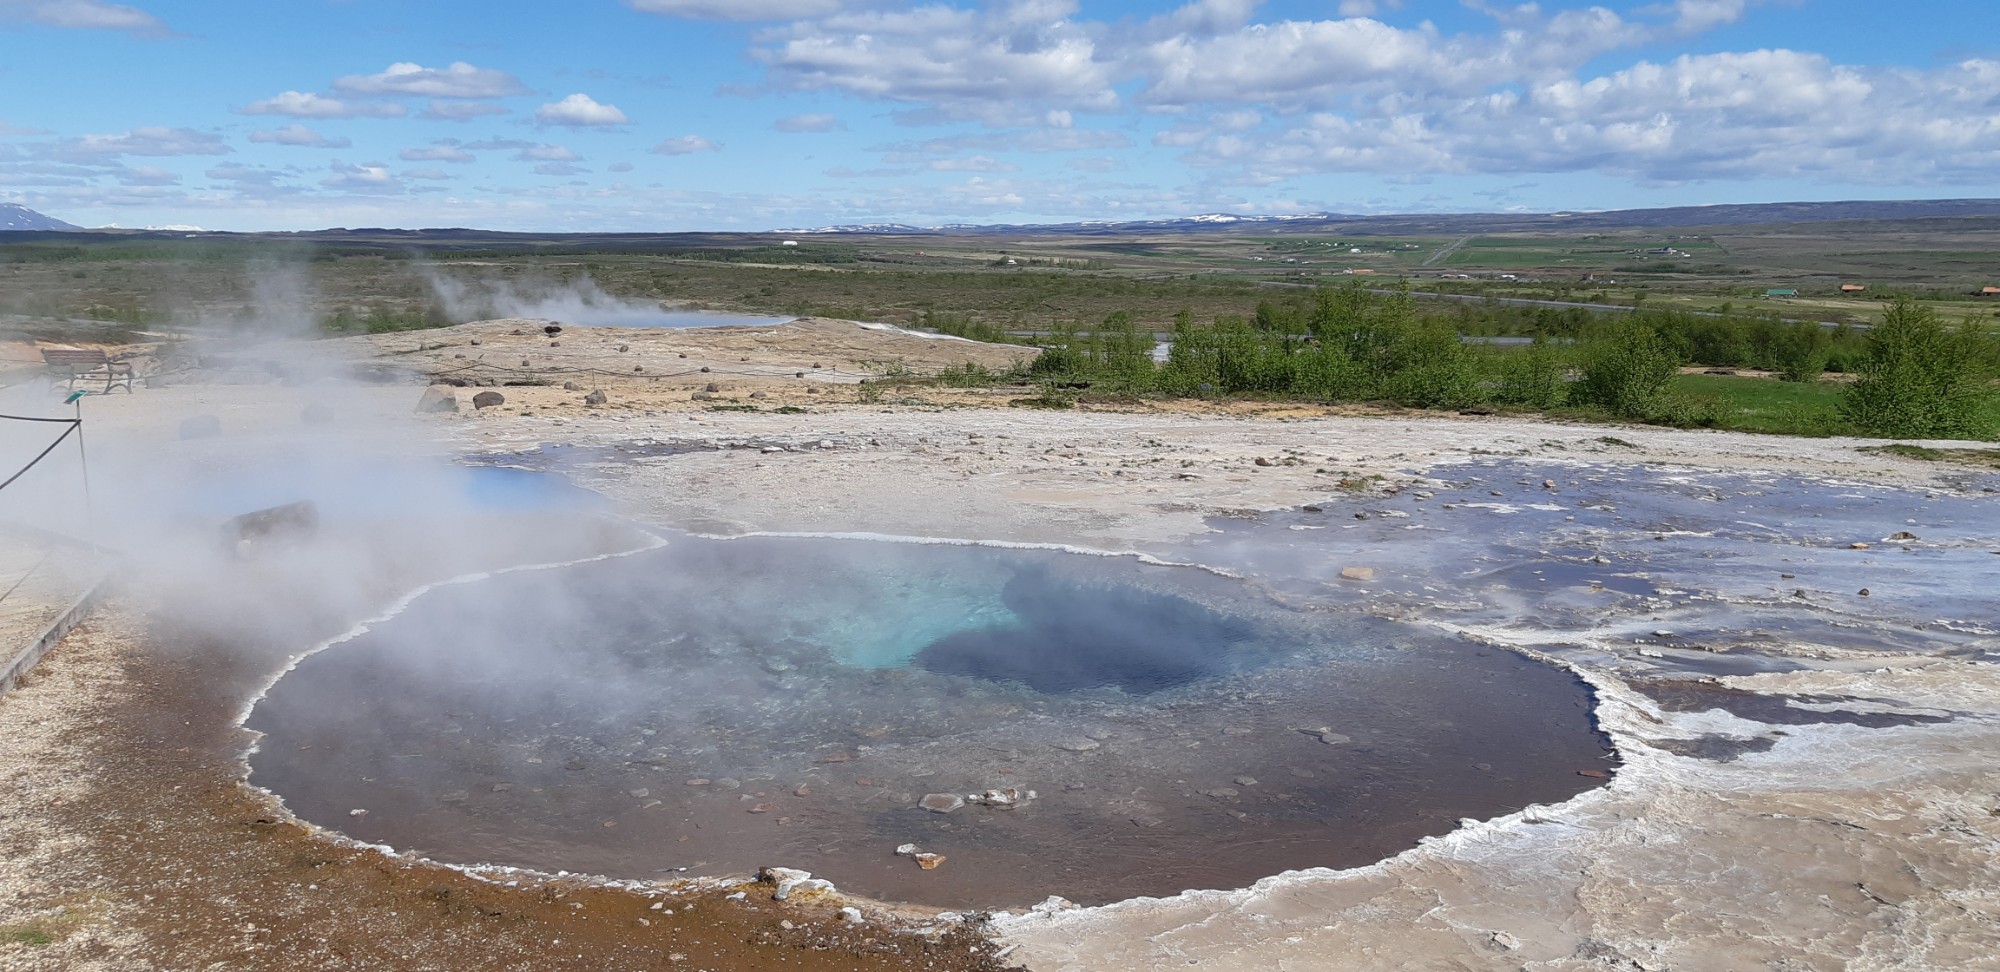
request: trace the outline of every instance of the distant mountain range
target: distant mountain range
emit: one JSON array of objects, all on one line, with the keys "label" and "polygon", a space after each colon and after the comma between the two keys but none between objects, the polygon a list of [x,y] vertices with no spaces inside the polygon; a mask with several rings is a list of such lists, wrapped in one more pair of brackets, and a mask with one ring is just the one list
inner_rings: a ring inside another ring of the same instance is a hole
[{"label": "distant mountain range", "polygon": [[981,234],[1036,235],[1113,235],[1215,231],[1256,232],[1274,229],[1301,230],[1484,232],[1586,228],[1643,228],[1985,216],[2000,216],[2000,199],[1954,199],[1946,200],[1851,201],[1744,204],[1585,212],[1349,215],[1323,212],[1281,215],[1203,214],[1177,218],[1112,222],[1092,221],[1058,224],[951,224],[923,227],[897,223],[866,224],[775,230],[783,234],[954,235]]},{"label": "distant mountain range", "polygon": [[2000,199],[1797,202],[1556,213],[1369,214],[1310,213],[1283,215],[1205,214],[1155,220],[1091,221],[1055,224],[948,224],[932,226],[883,223],[771,230],[767,232],[676,232],[540,233],[459,228],[335,228],[285,232],[209,233],[190,227],[109,228],[85,230],[17,205],[0,203],[0,243],[14,233],[59,232],[78,243],[110,237],[175,238],[194,235],[339,241],[367,245],[502,246],[537,240],[562,240],[578,246],[651,248],[669,243],[678,246],[729,246],[772,236],[1064,236],[1109,238],[1176,234],[1255,235],[1263,234],[1456,235],[1539,231],[1565,233],[1624,230],[1822,223],[1842,221],[1971,220],[1968,228],[1989,229],[2000,215]]},{"label": "distant mountain range", "polygon": [[0,230],[27,231],[72,231],[81,228],[16,204],[8,203],[0,203]]}]

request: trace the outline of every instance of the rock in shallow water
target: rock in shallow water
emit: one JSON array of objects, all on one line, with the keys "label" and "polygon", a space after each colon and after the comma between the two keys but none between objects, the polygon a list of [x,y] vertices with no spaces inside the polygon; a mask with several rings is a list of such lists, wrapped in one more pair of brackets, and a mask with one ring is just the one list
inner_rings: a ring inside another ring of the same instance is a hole
[{"label": "rock in shallow water", "polygon": [[963,798],[955,794],[933,793],[924,796],[919,802],[920,807],[931,812],[943,814],[952,812],[964,806],[965,802]]}]

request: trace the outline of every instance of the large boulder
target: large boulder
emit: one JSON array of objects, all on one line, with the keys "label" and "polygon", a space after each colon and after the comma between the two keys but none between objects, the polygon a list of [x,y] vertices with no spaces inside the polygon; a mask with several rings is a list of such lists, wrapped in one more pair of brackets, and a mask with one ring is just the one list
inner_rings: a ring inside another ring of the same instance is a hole
[{"label": "large boulder", "polygon": [[488,390],[475,394],[472,399],[472,404],[475,409],[483,409],[504,404],[505,398],[500,392]]},{"label": "large boulder", "polygon": [[426,389],[417,405],[415,410],[420,413],[457,413],[461,408],[455,391],[452,387],[434,385]]}]

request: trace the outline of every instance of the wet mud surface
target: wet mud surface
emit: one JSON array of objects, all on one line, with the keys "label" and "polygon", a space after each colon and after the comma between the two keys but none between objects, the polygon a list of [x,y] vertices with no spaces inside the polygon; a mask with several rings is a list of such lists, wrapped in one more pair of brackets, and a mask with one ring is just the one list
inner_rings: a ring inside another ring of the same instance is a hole
[{"label": "wet mud surface", "polygon": [[[1473,818],[1563,799],[1600,782],[1613,768],[1590,718],[1588,689],[1571,674],[1512,652],[1346,611],[1303,611],[1279,605],[1252,583],[1188,568],[1042,551],[829,540],[680,538],[655,553],[438,589],[367,633],[305,660],[255,709],[248,726],[264,733],[251,780],[282,795],[295,813],[362,838],[460,863],[493,862],[630,877],[744,873],[767,863],[806,868],[853,893],[960,909],[1020,906],[1054,893],[1084,903],[1241,885],[1288,868],[1368,864]],[[1019,799],[1015,806],[953,805],[991,789]],[[932,870],[895,851],[905,843],[946,859]],[[951,795],[942,814],[920,806],[931,795]]]}]

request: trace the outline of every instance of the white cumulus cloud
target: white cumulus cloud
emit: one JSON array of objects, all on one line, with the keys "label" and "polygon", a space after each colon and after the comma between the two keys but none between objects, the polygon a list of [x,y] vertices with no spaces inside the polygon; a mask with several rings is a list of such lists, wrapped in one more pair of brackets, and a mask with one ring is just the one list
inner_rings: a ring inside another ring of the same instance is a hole
[{"label": "white cumulus cloud", "polygon": [[242,114],[324,119],[366,117],[402,117],[406,112],[401,104],[359,104],[308,92],[286,91],[276,96],[250,103],[240,110]]},{"label": "white cumulus cloud", "polygon": [[429,147],[405,149],[398,153],[400,159],[406,161],[435,161],[462,164],[474,162],[476,157],[462,148],[449,144],[439,144]]},{"label": "white cumulus cloud", "polygon": [[351,140],[345,137],[329,137],[303,125],[293,124],[276,129],[255,131],[247,137],[252,142],[292,146],[331,149],[351,147]]},{"label": "white cumulus cloud", "polygon": [[534,120],[538,125],[572,127],[614,126],[627,124],[629,120],[623,111],[612,105],[599,103],[586,94],[574,93],[557,102],[541,105],[534,114]]},{"label": "white cumulus cloud", "polygon": [[372,163],[357,165],[335,162],[330,166],[332,174],[318,183],[325,187],[342,191],[373,194],[394,194],[406,191],[403,183],[389,171],[386,165],[379,163]]},{"label": "white cumulus cloud", "polygon": [[720,150],[721,145],[705,137],[697,135],[684,135],[665,139],[652,148],[650,152],[663,155],[681,155]]},{"label": "white cumulus cloud", "polygon": [[127,32],[142,36],[166,36],[172,33],[164,22],[154,15],[136,7],[97,0],[0,0],[0,21],[25,22],[61,28],[113,30]]},{"label": "white cumulus cloud", "polygon": [[359,97],[396,97],[409,96],[442,99],[488,99],[527,93],[528,89],[514,76],[504,71],[480,68],[465,62],[454,62],[443,68],[428,68],[413,62],[397,62],[377,74],[344,76],[335,80],[332,86],[336,92]]}]

